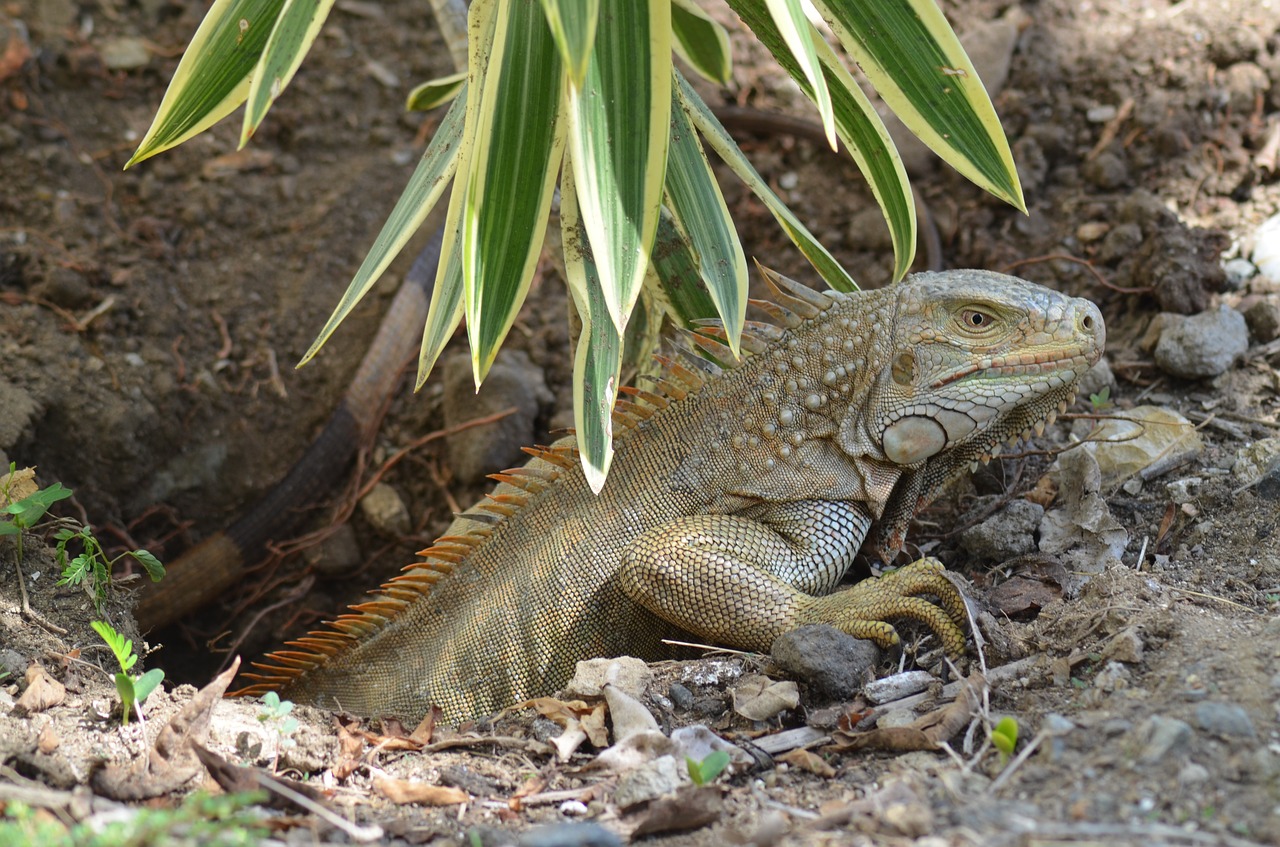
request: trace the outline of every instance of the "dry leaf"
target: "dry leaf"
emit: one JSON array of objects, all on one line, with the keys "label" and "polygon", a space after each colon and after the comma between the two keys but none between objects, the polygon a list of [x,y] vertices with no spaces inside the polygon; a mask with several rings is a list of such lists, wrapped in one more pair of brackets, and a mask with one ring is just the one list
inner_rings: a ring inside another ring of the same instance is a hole
[{"label": "dry leaf", "polygon": [[442,710],[439,706],[432,705],[427,714],[409,736],[414,740],[425,746],[431,742],[436,725],[442,715]]},{"label": "dry leaf", "polygon": [[657,731],[645,731],[634,734],[603,751],[583,770],[600,770],[621,774],[666,755],[674,755],[678,753],[678,745],[671,739]]},{"label": "dry leaf", "polygon": [[[258,768],[233,765],[221,756],[193,741],[189,746],[217,784],[227,793],[256,791],[264,787],[264,781],[281,784],[315,802],[323,801],[327,795],[323,792],[301,782],[270,775]],[[312,811],[273,791],[269,791],[265,806],[285,811]]]},{"label": "dry leaf", "polygon": [[836,772],[832,766],[818,755],[802,748],[797,748],[777,757],[778,761],[786,762],[793,767],[797,767],[821,777],[830,778],[835,776]]},{"label": "dry leaf", "polygon": [[39,664],[33,664],[26,669],[27,688],[17,701],[16,706],[29,714],[40,712],[64,702],[66,691],[63,685],[49,676]]},{"label": "dry leaf", "polygon": [[[655,731],[659,729],[658,723],[650,711],[637,699],[616,686],[606,683],[603,690],[614,729],[615,741],[619,741],[638,732],[647,731]],[[598,747],[602,746],[592,738],[593,743]]]},{"label": "dry leaf", "polygon": [[341,781],[346,779],[360,766],[364,749],[364,739],[339,721],[337,725],[340,757],[338,763],[330,769],[335,778]]},{"label": "dry leaf", "polygon": [[50,722],[40,730],[37,740],[37,748],[39,752],[46,755],[55,751],[61,745],[61,740]]},{"label": "dry leaf", "polygon": [[420,781],[399,779],[383,776],[376,776],[373,781],[374,788],[386,798],[397,804],[406,804],[413,803],[434,806],[452,805],[469,802],[470,798],[467,793],[457,788],[427,784]]},{"label": "dry leaf", "polygon": [[8,506],[29,496],[39,490],[39,486],[35,481],[35,467],[17,469],[11,473],[6,472],[0,476],[0,491],[7,491],[7,497],[0,495],[0,507]]},{"label": "dry leaf", "polygon": [[847,751],[868,749],[901,752],[937,749],[940,743],[949,739],[966,726],[981,699],[981,693],[986,687],[986,680],[980,673],[972,673],[954,701],[924,715],[908,726],[876,728],[864,733],[851,733],[840,731],[834,732],[832,750]]},{"label": "dry leaf", "polygon": [[783,711],[796,708],[799,703],[799,693],[797,684],[791,680],[776,682],[762,675],[751,675],[743,678],[733,690],[733,709],[739,714],[751,720],[763,721],[771,719]]},{"label": "dry leaf", "polygon": [[719,820],[725,811],[722,790],[714,786],[690,787],[653,801],[639,813],[628,818],[628,822],[634,822],[634,828],[631,833],[631,840],[659,833],[685,831],[702,827]]}]

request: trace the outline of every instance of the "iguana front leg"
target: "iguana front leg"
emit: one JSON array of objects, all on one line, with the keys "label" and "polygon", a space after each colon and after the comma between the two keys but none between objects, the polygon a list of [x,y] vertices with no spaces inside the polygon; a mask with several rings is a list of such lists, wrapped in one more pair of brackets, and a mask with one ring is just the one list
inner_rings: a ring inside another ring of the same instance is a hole
[{"label": "iguana front leg", "polygon": [[[743,515],[699,515],[680,518],[641,534],[625,550],[619,576],[623,589],[635,601],[671,623],[712,642],[765,652],[779,635],[807,623],[825,623],[889,649],[900,642],[889,620],[902,619],[920,622],[936,634],[949,655],[964,653],[965,602],[936,560],[923,559],[878,579],[867,579],[846,590],[828,594],[850,566],[871,522],[858,504],[824,501],[802,501],[762,506]],[[940,608],[919,595],[937,596]]]}]

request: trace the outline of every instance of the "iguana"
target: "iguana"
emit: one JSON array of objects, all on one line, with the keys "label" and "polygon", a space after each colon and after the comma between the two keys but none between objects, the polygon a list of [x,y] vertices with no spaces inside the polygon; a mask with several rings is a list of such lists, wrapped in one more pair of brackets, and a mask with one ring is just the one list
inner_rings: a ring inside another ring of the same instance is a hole
[{"label": "iguana", "polygon": [[[964,652],[965,601],[934,560],[923,559],[882,577],[834,591],[861,547],[884,558],[897,553],[912,515],[967,468],[1054,418],[1073,396],[1077,379],[1102,356],[1105,329],[1097,306],[1021,280],[985,271],[922,273],[892,287],[856,293],[818,292],[766,271],[775,301],[750,301],[773,320],[748,323],[742,337],[743,359],[735,363],[719,325],[688,333],[688,354],[670,360],[653,390],[625,387],[616,412],[616,454],[604,489],[595,496],[585,481],[571,442],[526,450],[535,457],[527,466],[492,475],[501,484],[372,599],[268,657],[245,694],[277,690],[298,701],[365,714],[421,718],[434,703],[454,722],[557,690],[582,658],[627,654],[653,660],[664,655],[662,638],[686,637],[765,652],[777,636],[804,623],[823,622],[886,647],[899,641],[890,619],[926,624],[952,656]],[[695,347],[722,363],[710,365]]]}]

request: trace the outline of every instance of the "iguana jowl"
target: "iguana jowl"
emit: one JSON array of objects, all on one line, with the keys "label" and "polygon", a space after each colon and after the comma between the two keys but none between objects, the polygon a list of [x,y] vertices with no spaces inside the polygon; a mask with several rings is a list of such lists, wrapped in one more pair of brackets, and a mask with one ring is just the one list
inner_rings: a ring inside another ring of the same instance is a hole
[{"label": "iguana jowl", "polygon": [[964,602],[935,561],[924,559],[884,577],[834,591],[865,541],[880,556],[896,553],[912,515],[969,466],[1054,416],[1073,395],[1076,381],[1103,353],[1104,325],[1095,305],[1017,279],[980,270],[920,274],[894,287],[852,294],[818,293],[767,272],[777,302],[756,302],[775,322],[747,324],[742,346],[752,354],[734,364],[718,327],[704,329],[689,338],[726,364],[723,368],[671,361],[657,392],[630,389],[619,405],[616,455],[602,493],[591,493],[569,444],[537,449],[529,466],[494,475],[502,484],[372,600],[269,657],[246,694],[279,689],[295,700],[367,714],[420,718],[434,703],[454,722],[562,687],[581,658],[627,654],[651,659],[664,655],[660,639],[683,636],[763,652],[779,634],[806,623],[824,622],[887,646],[898,641],[889,619],[909,619],[928,625],[952,655],[964,651]]}]

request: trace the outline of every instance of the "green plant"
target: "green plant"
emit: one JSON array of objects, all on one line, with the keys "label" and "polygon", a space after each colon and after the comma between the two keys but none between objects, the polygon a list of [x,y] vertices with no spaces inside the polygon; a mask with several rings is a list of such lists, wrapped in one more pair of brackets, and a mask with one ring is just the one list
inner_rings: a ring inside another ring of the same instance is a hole
[{"label": "green plant", "polygon": [[[8,502],[0,511],[0,515],[9,517],[0,520],[0,537],[15,536],[18,561],[20,564],[24,554],[22,533],[35,527],[53,504],[71,496],[72,492],[62,486],[58,481],[51,485],[13,502]],[[16,471],[16,464],[11,462],[4,487],[0,491],[0,504],[9,501],[10,490]]]},{"label": "green plant", "polygon": [[1007,764],[1016,747],[1019,733],[1019,727],[1016,719],[1010,716],[1005,716],[998,721],[996,725],[991,731],[991,741],[1000,754],[1001,767]]},{"label": "green plant", "polygon": [[1113,407],[1114,403],[1110,399],[1110,386],[1104,386],[1100,391],[1089,395],[1089,400],[1092,408],[1095,413],[1099,413],[1107,410]]},{"label": "green plant", "polygon": [[129,674],[139,657],[134,653],[132,641],[125,638],[117,632],[106,621],[93,621],[89,623],[113,652],[121,669],[115,676],[116,687],[122,702],[122,723],[127,725],[129,721],[129,713],[136,707],[139,717],[143,717],[142,706],[146,699],[164,678],[164,672],[156,668],[135,678]]},{"label": "green plant", "polygon": [[257,716],[258,720],[274,729],[277,736],[276,759],[278,760],[279,751],[293,746],[297,743],[290,736],[300,727],[297,719],[289,716],[294,707],[294,703],[288,700],[281,700],[277,692],[271,691],[262,696],[262,709]]},{"label": "green plant", "polygon": [[[561,189],[560,226],[567,280],[582,322],[574,369],[575,423],[583,466],[592,487],[599,491],[612,458],[611,419],[624,358],[645,363],[655,334],[627,337],[628,327],[653,326],[663,309],[686,329],[717,317],[723,324],[721,335],[736,356],[745,312],[748,273],[743,250],[699,138],[756,194],[829,286],[850,291],[857,285],[757,173],[706,104],[671,63],[673,50],[701,75],[725,85],[732,75],[727,33],[691,0],[472,0],[466,19],[466,69],[414,89],[408,101],[416,109],[453,102],[363,264],[303,362],[311,358],[402,249],[452,182],[442,253],[419,360],[419,387],[465,313],[476,384],[483,379],[525,299],[543,243],[558,175]],[[848,54],[907,127],[971,181],[1019,209],[1026,208],[1008,145],[981,81],[934,0],[814,0],[814,5]],[[188,47],[152,123],[126,167],[189,139],[246,104],[239,141],[246,144],[315,41],[334,0],[215,0]],[[796,0],[728,0],[729,5],[817,107],[830,143],[848,148],[885,215],[894,247],[894,279],[910,268],[916,245],[915,211],[905,170],[884,125],[861,88]],[[448,0],[431,2],[446,34],[461,31]],[[643,320],[630,321],[639,303]]]},{"label": "green plant", "polygon": [[723,750],[717,750],[712,752],[699,762],[689,757],[685,757],[690,778],[696,786],[702,786],[711,782],[727,767],[730,761],[729,754]]},{"label": "green plant", "polygon": [[106,823],[83,822],[69,826],[51,815],[41,814],[23,803],[8,803],[0,820],[0,843],[10,847],[195,847],[248,847],[262,843],[270,833],[260,816],[247,810],[266,799],[265,791],[217,795],[196,792],[174,808],[132,808],[125,817],[118,816]]},{"label": "green plant", "polygon": [[[55,533],[56,545],[56,558],[61,570],[58,586],[84,586],[93,599],[95,608],[100,614],[109,588],[112,570],[115,563],[126,557],[131,557],[140,563],[153,582],[159,581],[165,574],[165,569],[158,559],[148,551],[140,549],[124,553],[109,560],[89,526],[63,527]],[[82,552],[68,560],[66,547],[71,542],[79,542]]]}]

